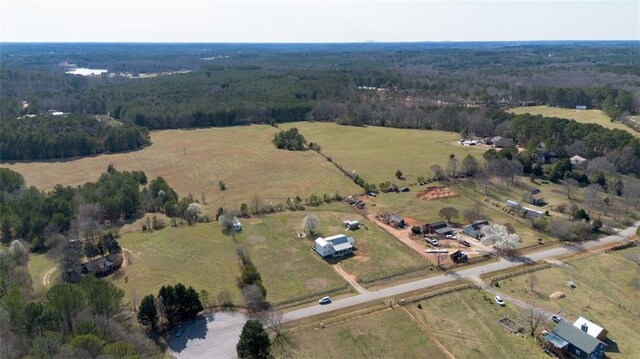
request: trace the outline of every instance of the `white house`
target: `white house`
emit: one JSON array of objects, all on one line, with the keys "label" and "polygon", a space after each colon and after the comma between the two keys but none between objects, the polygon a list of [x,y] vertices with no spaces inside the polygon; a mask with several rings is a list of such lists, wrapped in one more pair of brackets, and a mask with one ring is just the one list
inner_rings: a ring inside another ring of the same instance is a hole
[{"label": "white house", "polygon": [[580,156],[576,155],[570,158],[570,163],[571,163],[573,167],[579,168],[583,168],[586,167],[586,159]]},{"label": "white house", "polygon": [[347,237],[342,234],[324,238],[320,237],[315,240],[315,250],[320,256],[325,257],[331,256],[332,257],[337,257],[346,255],[353,252],[355,242],[353,238]]},{"label": "white house", "polygon": [[232,223],[232,229],[235,231],[242,231],[242,226],[240,222],[237,217],[234,217]]}]

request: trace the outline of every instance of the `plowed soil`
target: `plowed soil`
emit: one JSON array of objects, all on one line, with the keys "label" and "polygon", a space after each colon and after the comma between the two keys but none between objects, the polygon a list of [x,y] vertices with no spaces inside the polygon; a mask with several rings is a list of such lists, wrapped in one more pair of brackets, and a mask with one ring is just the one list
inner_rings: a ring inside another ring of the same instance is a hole
[{"label": "plowed soil", "polygon": [[417,194],[417,198],[424,200],[436,200],[440,199],[454,197],[459,195],[452,190],[446,187],[429,187],[422,191]]}]

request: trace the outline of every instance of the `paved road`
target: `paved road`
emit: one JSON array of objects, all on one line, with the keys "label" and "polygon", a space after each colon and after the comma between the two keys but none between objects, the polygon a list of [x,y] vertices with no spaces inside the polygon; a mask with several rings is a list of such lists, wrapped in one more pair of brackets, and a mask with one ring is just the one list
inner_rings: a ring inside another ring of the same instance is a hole
[{"label": "paved road", "polygon": [[[480,275],[517,266],[527,261],[537,261],[581,251],[616,242],[633,236],[640,223],[638,222],[633,226],[628,228],[615,235],[606,236],[596,240],[579,244],[554,248],[532,253],[527,256],[512,260],[501,259],[497,262],[419,280],[375,291],[367,292],[335,301],[328,305],[317,305],[285,313],[283,317],[283,322],[301,319],[373,301],[379,301],[384,298],[393,297],[401,299],[403,294],[455,281],[464,278],[479,278]],[[222,331],[218,331],[213,327],[195,340],[187,340],[190,336],[184,336],[180,338],[173,338],[170,347],[172,354],[179,358],[236,358],[235,345],[245,319],[239,314],[233,321],[228,322]],[[173,345],[175,340],[180,341],[181,345]],[[239,333],[234,337],[230,334]]]}]

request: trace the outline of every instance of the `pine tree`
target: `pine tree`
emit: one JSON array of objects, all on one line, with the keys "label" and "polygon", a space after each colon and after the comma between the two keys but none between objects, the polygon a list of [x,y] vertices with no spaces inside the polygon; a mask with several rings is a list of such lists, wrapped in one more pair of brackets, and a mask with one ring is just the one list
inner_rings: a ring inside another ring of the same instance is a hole
[{"label": "pine tree", "polygon": [[150,325],[153,330],[155,330],[158,318],[158,316],[155,299],[153,295],[149,294],[143,298],[139,307],[137,318],[141,324],[146,326]]},{"label": "pine tree", "polygon": [[242,330],[239,341],[236,348],[238,357],[242,359],[246,358],[257,359],[262,359],[271,358],[270,350],[271,344],[269,337],[261,322],[257,320],[248,320],[245,324]]}]

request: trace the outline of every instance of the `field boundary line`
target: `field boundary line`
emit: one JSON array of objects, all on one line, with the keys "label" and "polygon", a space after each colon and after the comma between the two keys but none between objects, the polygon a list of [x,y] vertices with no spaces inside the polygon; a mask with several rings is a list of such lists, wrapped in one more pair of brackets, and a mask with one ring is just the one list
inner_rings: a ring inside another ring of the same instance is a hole
[{"label": "field boundary line", "polygon": [[454,355],[439,341],[438,341],[436,337],[427,330],[427,328],[422,325],[405,307],[401,307],[401,308],[411,319],[419,328],[422,331],[432,340],[433,340],[438,348],[450,358],[452,359],[456,359]]}]

